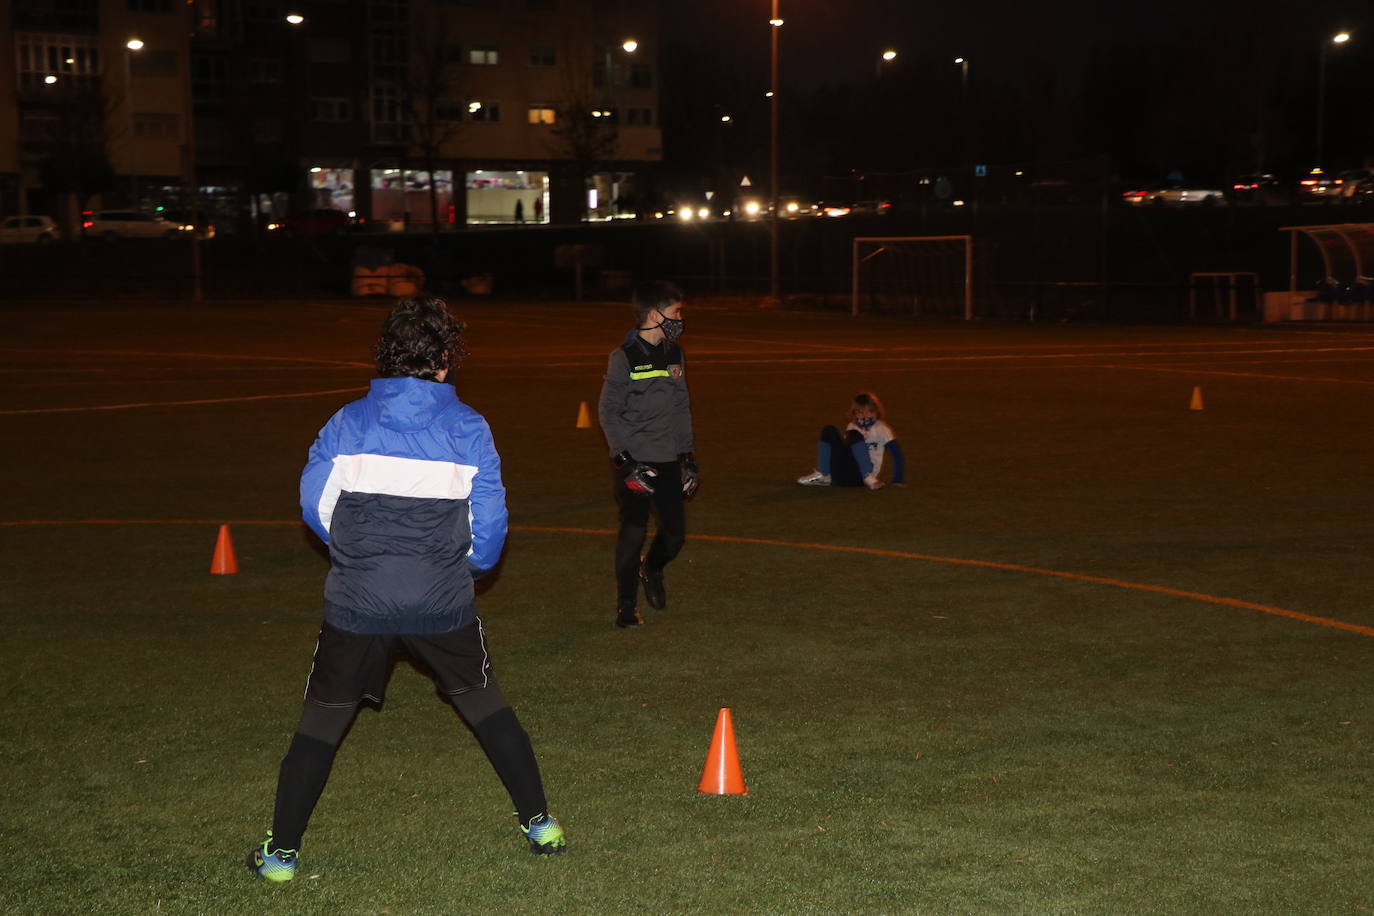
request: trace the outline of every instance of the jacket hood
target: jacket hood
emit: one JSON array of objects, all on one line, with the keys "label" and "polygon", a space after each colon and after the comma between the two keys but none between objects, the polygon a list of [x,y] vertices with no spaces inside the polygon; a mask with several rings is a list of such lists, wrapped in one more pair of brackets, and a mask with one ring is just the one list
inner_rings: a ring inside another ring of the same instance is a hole
[{"label": "jacket hood", "polygon": [[372,379],[368,399],[377,411],[378,421],[385,428],[400,432],[414,432],[429,426],[440,413],[458,403],[456,391],[450,384],[408,377]]}]

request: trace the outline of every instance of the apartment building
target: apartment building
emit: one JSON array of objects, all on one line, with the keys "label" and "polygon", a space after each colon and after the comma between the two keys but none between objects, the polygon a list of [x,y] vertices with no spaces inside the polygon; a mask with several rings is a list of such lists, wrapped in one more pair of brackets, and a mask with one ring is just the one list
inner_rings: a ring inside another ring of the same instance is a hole
[{"label": "apartment building", "polygon": [[654,3],[636,0],[17,0],[11,14],[0,21],[0,212],[59,212],[65,204],[184,208],[192,170],[201,206],[219,221],[260,222],[315,208],[337,209],[391,225],[569,221],[631,215],[642,205],[647,174],[661,157]]}]

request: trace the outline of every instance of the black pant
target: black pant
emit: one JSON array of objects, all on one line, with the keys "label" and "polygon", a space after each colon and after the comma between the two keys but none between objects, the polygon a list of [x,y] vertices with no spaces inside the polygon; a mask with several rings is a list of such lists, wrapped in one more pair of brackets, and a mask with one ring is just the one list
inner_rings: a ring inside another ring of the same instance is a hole
[{"label": "black pant", "polygon": [[615,558],[615,569],[617,584],[617,609],[632,609],[636,607],[640,553],[644,543],[651,507],[657,518],[656,534],[644,559],[649,569],[660,570],[677,556],[686,540],[685,509],[681,483],[681,471],[678,461],[664,463],[645,462],[659,473],[653,481],[654,493],[646,495],[630,492],[618,470],[614,472],[620,522]]},{"label": "black pant", "polygon": [[862,435],[855,430],[840,431],[836,426],[828,425],[821,430],[820,441],[830,446],[830,474],[833,486],[845,486],[856,487],[865,485],[863,474],[853,454],[853,446],[863,441]]}]

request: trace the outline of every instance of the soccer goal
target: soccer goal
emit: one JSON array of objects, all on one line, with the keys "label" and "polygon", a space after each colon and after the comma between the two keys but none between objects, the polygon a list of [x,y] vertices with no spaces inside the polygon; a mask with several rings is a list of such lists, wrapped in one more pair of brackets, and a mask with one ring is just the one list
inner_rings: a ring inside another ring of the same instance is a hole
[{"label": "soccer goal", "polygon": [[974,252],[972,235],[949,235],[945,236],[882,237],[857,237],[853,239],[851,313],[856,316],[862,311],[890,312],[910,315],[973,318]]}]

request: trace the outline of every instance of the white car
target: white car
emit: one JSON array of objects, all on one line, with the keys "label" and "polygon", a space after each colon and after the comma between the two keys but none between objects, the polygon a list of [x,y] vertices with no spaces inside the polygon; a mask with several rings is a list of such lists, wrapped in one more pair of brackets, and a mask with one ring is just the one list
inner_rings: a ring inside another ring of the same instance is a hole
[{"label": "white car", "polygon": [[49,243],[61,238],[61,231],[49,216],[13,216],[0,221],[0,243]]},{"label": "white car", "polygon": [[1199,187],[1169,186],[1148,191],[1144,196],[1142,202],[1158,206],[1209,206],[1226,204],[1227,200],[1225,192],[1219,188]]},{"label": "white car", "polygon": [[158,214],[131,210],[107,210],[88,213],[82,221],[83,236],[111,241],[121,238],[178,238],[191,231],[191,226],[170,221]]}]

